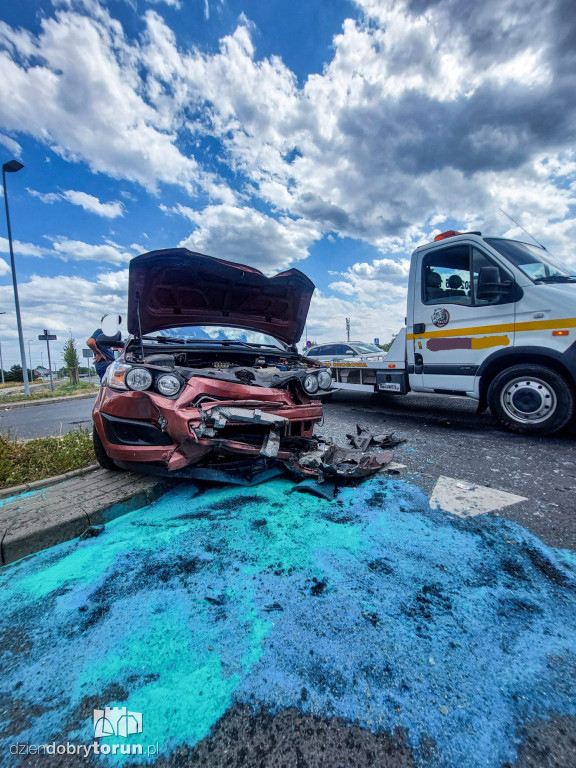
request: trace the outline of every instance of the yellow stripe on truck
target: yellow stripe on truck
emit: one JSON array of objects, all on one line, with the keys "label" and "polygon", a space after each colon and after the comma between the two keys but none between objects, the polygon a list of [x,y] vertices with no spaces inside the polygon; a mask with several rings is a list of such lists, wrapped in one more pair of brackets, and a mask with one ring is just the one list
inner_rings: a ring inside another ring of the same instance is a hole
[{"label": "yellow stripe on truck", "polygon": [[510,323],[495,325],[476,326],[463,328],[443,329],[432,331],[426,331],[421,334],[410,333],[406,335],[408,340],[441,337],[452,337],[468,335],[475,335],[497,333],[508,333],[528,331],[549,330],[572,328],[576,328],[576,318],[547,320],[517,323]]}]

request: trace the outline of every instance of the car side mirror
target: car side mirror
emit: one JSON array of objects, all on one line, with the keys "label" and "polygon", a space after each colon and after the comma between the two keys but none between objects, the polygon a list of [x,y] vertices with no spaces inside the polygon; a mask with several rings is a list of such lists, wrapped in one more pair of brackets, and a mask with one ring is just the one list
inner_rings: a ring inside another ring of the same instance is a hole
[{"label": "car side mirror", "polygon": [[478,282],[476,296],[479,299],[489,299],[502,296],[507,296],[510,292],[512,281],[502,282],[499,268],[495,266],[485,266],[480,268],[478,278]]},{"label": "car side mirror", "polygon": [[354,351],[352,350],[346,350],[346,355],[354,355]]}]

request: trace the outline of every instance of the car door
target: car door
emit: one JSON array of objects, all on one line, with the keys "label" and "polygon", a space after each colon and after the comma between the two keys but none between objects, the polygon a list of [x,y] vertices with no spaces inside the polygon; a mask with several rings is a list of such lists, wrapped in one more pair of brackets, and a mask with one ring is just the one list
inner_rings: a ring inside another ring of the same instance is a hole
[{"label": "car door", "polygon": [[[484,359],[493,352],[514,344],[514,277],[476,244],[459,243],[441,248],[435,248],[422,254],[419,272],[419,284],[414,295],[414,373],[410,378],[411,387],[427,391],[440,390],[471,392],[474,388],[476,370]],[[503,287],[501,293],[487,297],[478,290],[480,270],[485,267],[497,268],[495,275]]]}]

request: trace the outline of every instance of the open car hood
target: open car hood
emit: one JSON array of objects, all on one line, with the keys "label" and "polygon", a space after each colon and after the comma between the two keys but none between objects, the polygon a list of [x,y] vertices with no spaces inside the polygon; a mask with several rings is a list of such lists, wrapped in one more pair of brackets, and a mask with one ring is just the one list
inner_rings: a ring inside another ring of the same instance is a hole
[{"label": "open car hood", "polygon": [[294,344],[301,338],[315,285],[299,270],[291,269],[269,278],[254,268],[211,257],[182,248],[151,251],[131,260],[129,270],[128,315],[128,331],[135,336],[148,334],[170,328],[191,325],[208,325],[238,327],[268,334],[289,344]]}]

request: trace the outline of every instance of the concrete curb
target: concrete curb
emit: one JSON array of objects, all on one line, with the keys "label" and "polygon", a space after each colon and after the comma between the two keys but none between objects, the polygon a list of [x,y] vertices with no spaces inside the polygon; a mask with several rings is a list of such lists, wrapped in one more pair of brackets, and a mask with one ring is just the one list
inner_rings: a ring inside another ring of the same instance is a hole
[{"label": "concrete curb", "polygon": [[0,404],[0,410],[9,410],[13,408],[21,408],[45,405],[55,403],[59,403],[75,400],[92,398],[96,398],[98,393],[96,392],[58,397],[41,399],[30,401],[20,401],[7,404]]},{"label": "concrete curb", "polygon": [[[98,468],[88,467],[65,475],[20,487],[20,493],[32,492],[7,501],[0,508],[0,557],[2,565],[8,564],[28,555],[78,537],[90,527],[102,525],[122,515],[148,505],[182,481],[168,478],[142,475],[130,472],[116,472]],[[11,496],[19,492],[17,488],[5,489]]]},{"label": "concrete curb", "polygon": [[38,489],[46,488],[68,479],[84,475],[96,470],[100,467],[97,463],[85,467],[45,479],[6,488],[0,490],[0,500]]}]

